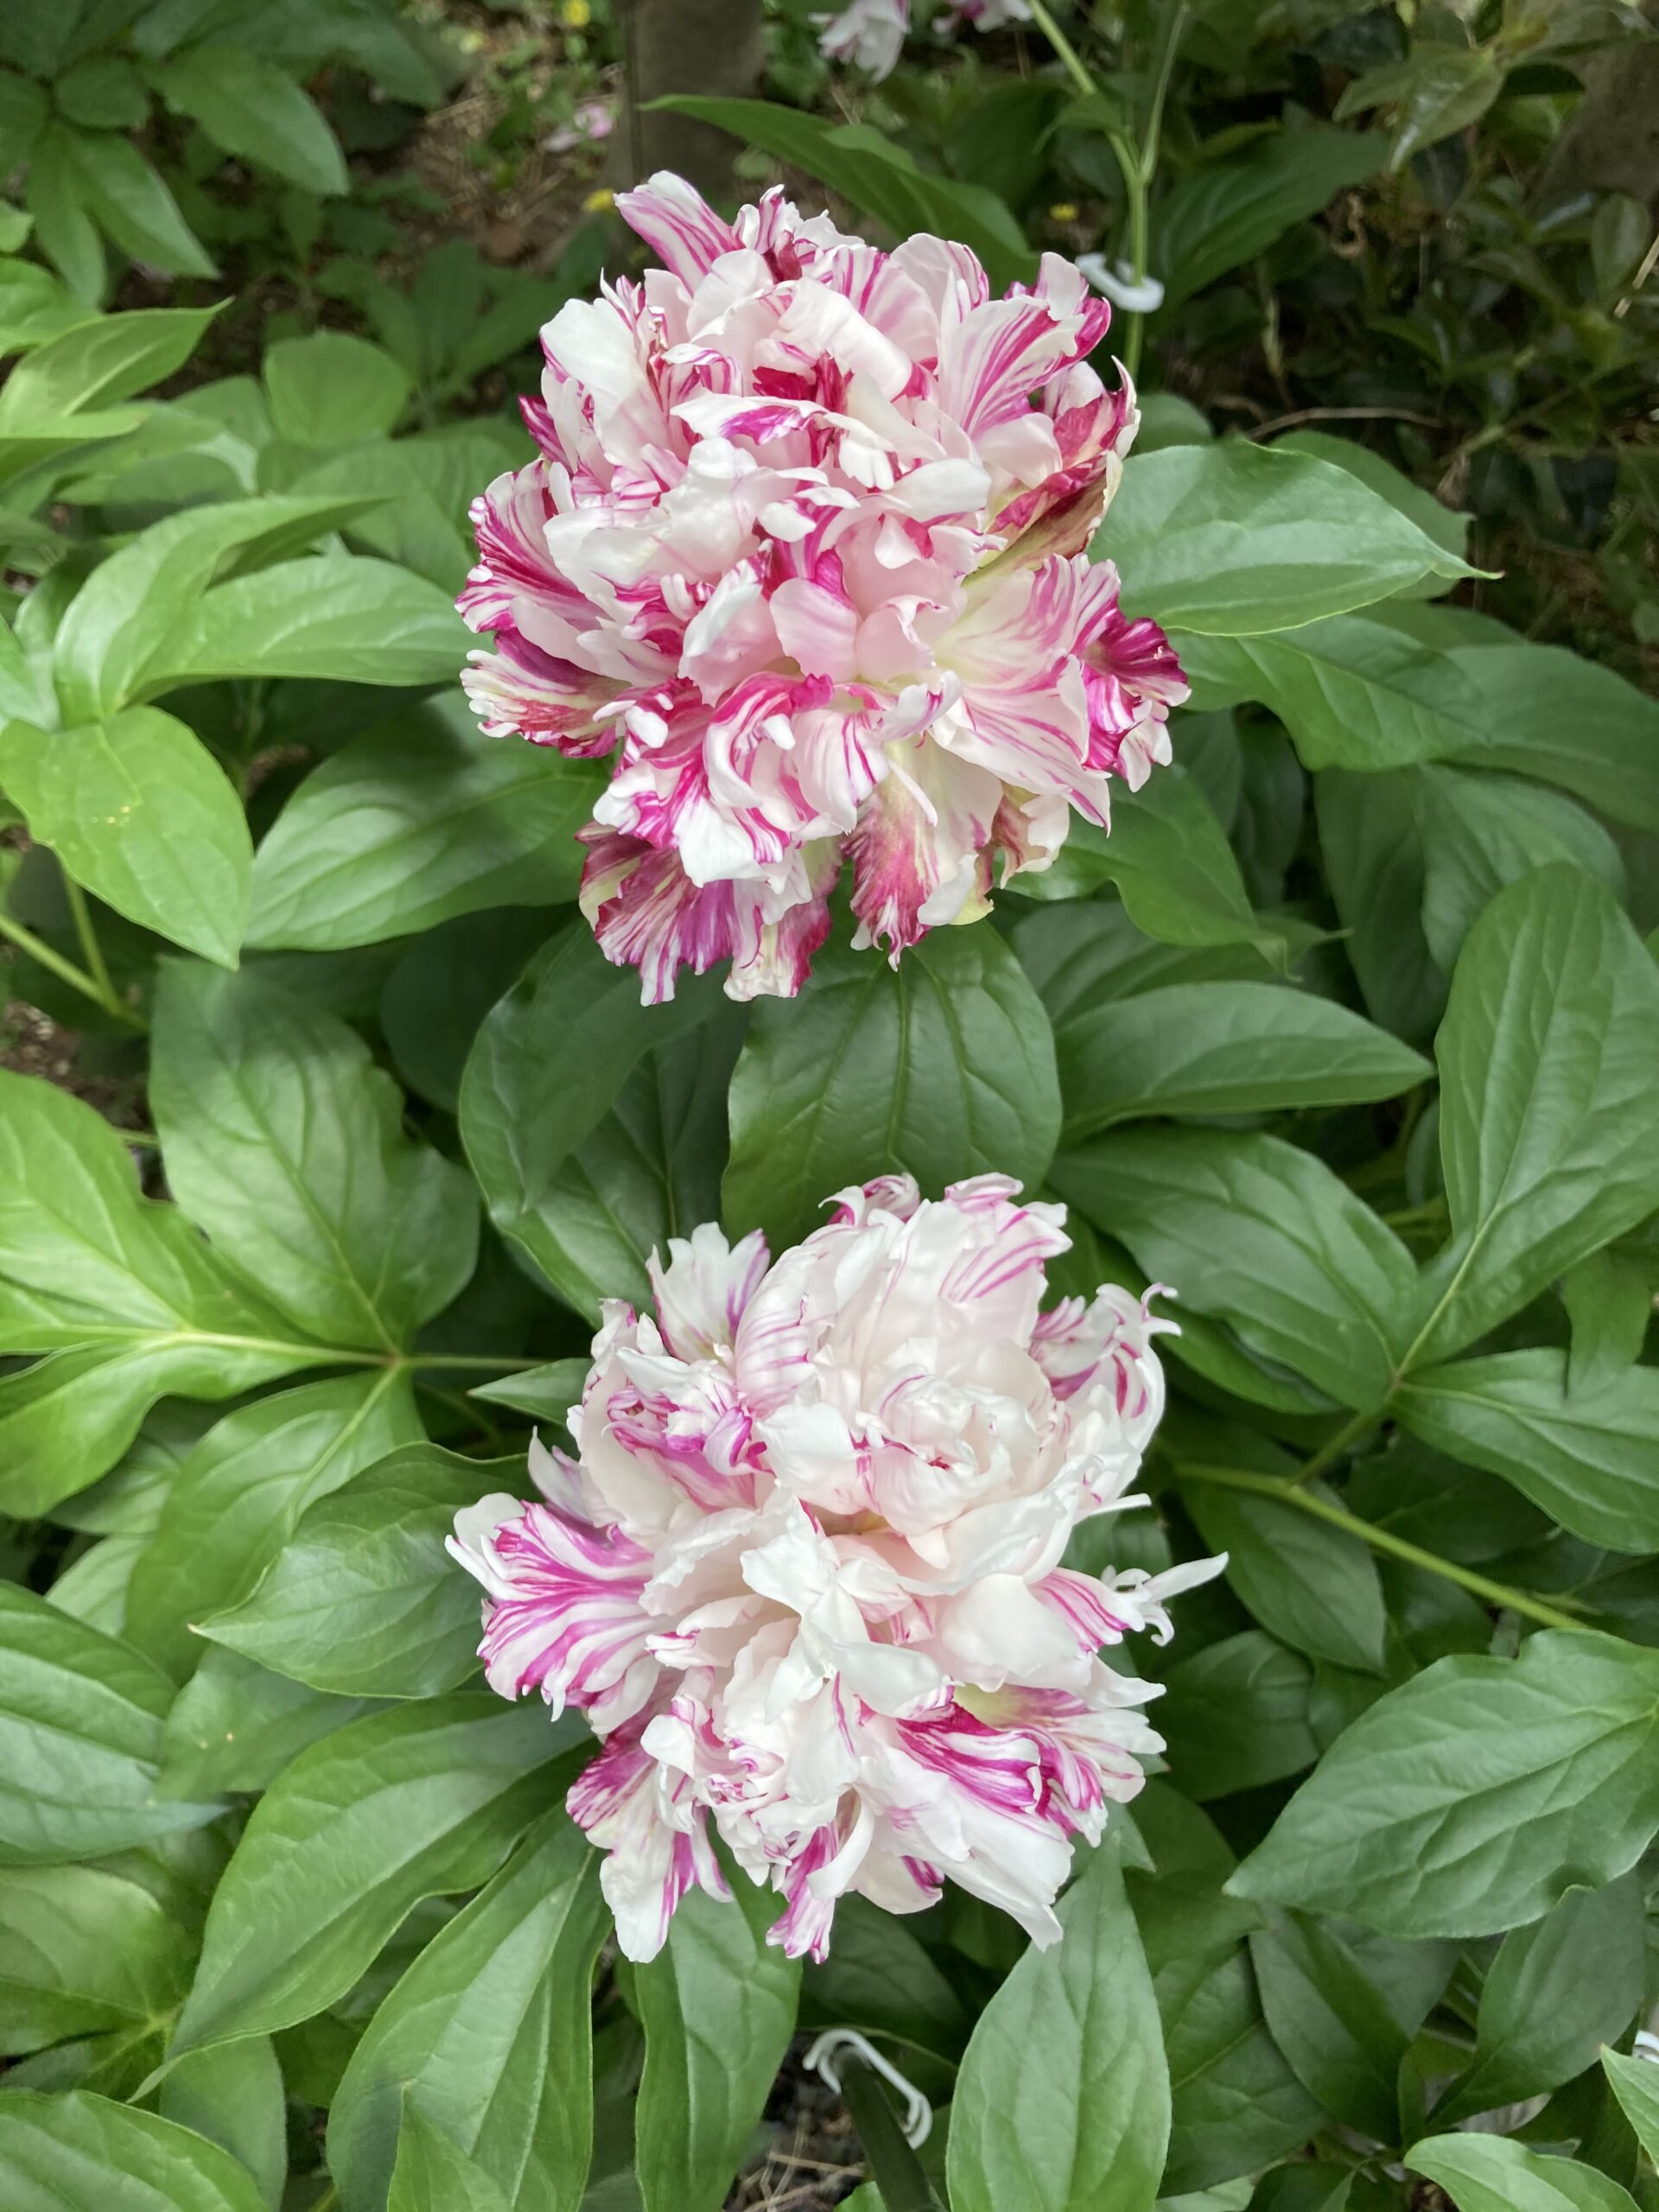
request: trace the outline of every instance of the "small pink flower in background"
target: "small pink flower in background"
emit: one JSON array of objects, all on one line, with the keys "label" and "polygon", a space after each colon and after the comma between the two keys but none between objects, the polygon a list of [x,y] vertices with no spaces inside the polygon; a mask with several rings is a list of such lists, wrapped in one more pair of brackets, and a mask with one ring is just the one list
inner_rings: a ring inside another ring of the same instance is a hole
[{"label": "small pink flower in background", "polygon": [[608,138],[615,129],[615,118],[612,106],[604,101],[594,100],[577,105],[570,124],[556,129],[543,140],[543,149],[553,153],[564,152],[588,143],[595,143]]},{"label": "small pink flower in background", "polygon": [[[852,4],[836,14],[815,16],[812,21],[823,26],[820,38],[820,50],[830,59],[849,63],[877,79],[887,77],[896,65],[910,24],[910,0],[852,0]],[[958,22],[967,22],[983,32],[1030,20],[1027,0],[951,0],[931,21],[935,34],[944,35]]]},{"label": "small pink flower in background", "polygon": [[609,959],[639,967],[647,1002],[672,996],[677,971],[730,959],[729,994],[792,995],[830,925],[828,894],[849,862],[858,944],[884,943],[893,959],[934,926],[984,914],[999,855],[1002,878],[1051,863],[1073,811],[1106,825],[1114,775],[1135,786],[1170,753],[1166,716],[1187,688],[1162,631],[1122,615],[1114,567],[1084,556],[1139,421],[1128,378],[1109,391],[1086,362],[1111,319],[1071,262],[1046,255],[1035,287],[993,299],[983,268],[965,247],[920,235],[886,254],[770,193],[727,225],[682,180],[662,174],[617,205],[667,265],[563,308],[543,330],[544,389],[524,410],[541,454],[474,503],[479,556],[459,605],[495,651],[474,654],[464,679],[486,728],[612,762],[611,781],[587,830],[582,905]]},{"label": "small pink flower in background", "polygon": [[485,1587],[483,1656],[493,1688],[583,1707],[604,1746],[569,1795],[570,1813],[607,1853],[601,1878],[628,1956],[653,1957],[688,1887],[728,1895],[709,1823],[747,1875],[783,1901],[770,1937],[793,1955],[826,1952],[837,1897],[852,1889],[896,1912],[925,1909],[948,1878],[1014,1916],[1044,1945],[1060,1932],[1052,1908],[1078,1836],[1098,1841],[1109,1809],[1141,1788],[1141,1757],[1162,1746],[1140,1710],[1157,1688],[1112,1670],[1098,1650],[1143,1630],[1167,1641],[1166,1598],[1216,1573],[1224,1561],[1096,1576],[1060,1565],[1078,1522],[1147,1501],[1129,1493],[1165,1400],[1153,1337],[1173,1325],[1115,1287],[1042,1312],[1047,1261],[1069,1248],[1059,1206],[1017,1203],[1018,1185],[984,1175],[924,1203],[910,1178],[895,1176],[840,1193],[832,1221],[772,1262],[758,1231],[733,1247],[709,1224],[652,1263],[655,1317],[608,1306],[581,1406],[569,1417],[579,1458],[531,1446],[538,1501],[492,1495],[459,1515],[449,1549]]}]

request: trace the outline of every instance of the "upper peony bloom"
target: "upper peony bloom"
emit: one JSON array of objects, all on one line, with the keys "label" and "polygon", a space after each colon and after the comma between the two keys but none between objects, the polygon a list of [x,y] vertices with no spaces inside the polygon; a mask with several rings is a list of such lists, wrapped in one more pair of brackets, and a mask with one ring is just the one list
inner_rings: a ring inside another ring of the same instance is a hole
[{"label": "upper peony bloom", "polygon": [[[851,4],[832,16],[814,16],[813,21],[824,26],[820,37],[820,49],[830,59],[849,61],[878,79],[887,76],[896,65],[910,24],[910,0],[851,0]],[[933,20],[934,32],[943,34],[958,20],[969,22],[985,31],[1030,19],[1027,0],[951,0]]]},{"label": "upper peony bloom", "polygon": [[1219,1570],[1221,1560],[1096,1577],[1060,1565],[1070,1533],[1081,1519],[1147,1502],[1128,1493],[1165,1400],[1153,1336],[1173,1325],[1115,1287],[1042,1312],[1046,1261],[1069,1248],[1060,1206],[1017,1204],[1017,1184],[984,1175],[925,1204],[906,1176],[841,1192],[833,1220],[772,1263],[759,1232],[734,1246],[706,1225],[652,1266],[656,1318],[608,1306],[581,1406],[569,1418],[579,1459],[531,1446],[538,1502],[492,1495],[458,1515],[450,1551],[483,1584],[486,1679],[508,1699],[537,1688],[553,1709],[581,1706],[605,1745],[570,1792],[569,1811],[607,1854],[601,1878],[627,1955],[652,1957],[687,1887],[729,1895],[708,1833],[709,1817],[741,1868],[785,1900],[770,1941],[822,1958],[838,1896],[852,1888],[895,1912],[925,1908],[947,1877],[1016,1916],[1040,1945],[1060,1932],[1052,1907],[1078,1835],[1098,1840],[1109,1804],[1134,1797],[1158,1738],[1140,1712],[1157,1687],[1114,1672],[1096,1655],[1132,1630],[1170,1634],[1163,1600]]},{"label": "upper peony bloom", "polygon": [[727,225],[682,181],[663,173],[617,204],[668,266],[563,308],[543,331],[544,393],[525,409],[541,456],[496,481],[473,508],[480,556],[459,602],[470,626],[493,637],[463,678],[486,728],[613,763],[590,825],[582,901],[608,958],[639,966],[647,1002],[672,995],[677,969],[732,959],[731,995],[792,995],[829,927],[828,894],[846,857],[861,945],[885,939],[893,958],[931,927],[985,912],[995,853],[1007,874],[1047,866],[1066,836],[1071,808],[1105,825],[1114,772],[1135,787],[1169,753],[1166,714],[1187,691],[1170,644],[1154,624],[1122,616],[1115,569],[1084,557],[1139,420],[1128,380],[1109,392],[1085,361],[1111,317],[1069,261],[1047,255],[1035,288],[993,300],[983,269],[967,249],[923,235],[886,254],[798,212],[775,190]]}]

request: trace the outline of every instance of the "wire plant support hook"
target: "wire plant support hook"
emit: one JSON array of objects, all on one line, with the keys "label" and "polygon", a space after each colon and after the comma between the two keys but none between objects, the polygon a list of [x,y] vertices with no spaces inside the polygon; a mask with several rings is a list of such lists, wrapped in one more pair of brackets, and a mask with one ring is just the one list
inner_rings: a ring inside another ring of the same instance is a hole
[{"label": "wire plant support hook", "polygon": [[[842,2099],[862,2145],[868,2176],[879,2190],[887,2212],[940,2212],[939,2200],[916,2154],[932,2126],[931,2101],[857,2031],[836,2027],[818,2036],[804,2061]],[[884,2082],[896,2091],[906,2109],[902,2122]]]},{"label": "wire plant support hook", "polygon": [[927,2139],[933,2122],[930,2101],[855,2029],[833,2028],[820,2034],[805,2054],[804,2065],[817,2073],[833,2092],[840,2095],[844,2089],[840,2069],[835,2062],[838,2051],[853,2055],[891,2084],[905,2102],[906,2109],[903,2132],[911,2148],[918,2150]]}]

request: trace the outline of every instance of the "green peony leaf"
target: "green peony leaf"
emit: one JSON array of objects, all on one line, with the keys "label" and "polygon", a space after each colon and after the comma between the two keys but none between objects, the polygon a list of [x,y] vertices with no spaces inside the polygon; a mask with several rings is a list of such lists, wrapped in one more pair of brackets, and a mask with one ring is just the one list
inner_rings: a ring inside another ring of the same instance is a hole
[{"label": "green peony leaf", "polygon": [[728,1903],[695,1888],[679,1901],[659,1955],[633,1971],[637,2005],[645,2036],[645,2063],[636,2110],[635,2165],[645,2212],[719,2212],[760,2115],[796,2024],[801,1965],[766,1942],[766,1931],[781,1909],[781,1899],[739,1874]]},{"label": "green peony leaf", "polygon": [[594,1959],[610,1922],[598,1887],[599,1858],[563,1812],[555,1810],[532,1829],[499,1873],[423,1951],[377,2012],[349,2063],[330,2117],[327,2158],[346,2201],[370,2212],[384,2208],[411,2110],[442,2131],[491,2177],[509,2202],[533,2202],[550,2212],[574,2212],[583,2195],[593,2132],[591,1986]]},{"label": "green peony leaf", "polygon": [[1122,2212],[1149,2212],[1159,2190],[1170,2128],[1170,2088],[1158,2009],[1116,1849],[1103,1847],[1058,1905],[1065,1937],[1046,1949],[1030,1948],[981,2015],[963,2063],[954,2101],[947,2164],[954,2212],[996,2212],[1018,2204],[1023,2212],[1084,2212],[1109,2198]]},{"label": "green peony leaf", "polygon": [[910,1172],[931,1197],[952,1182],[990,1171],[1010,1175],[1033,1190],[1045,1173],[1059,1130],[1060,1103],[1048,1017],[1013,954],[995,931],[984,926],[937,931],[906,954],[897,972],[870,955],[826,948],[796,1003],[758,1003],[731,1090],[732,1154],[724,1185],[724,1208],[734,1228],[764,1226],[775,1251],[817,1226],[825,1198],[838,1188],[888,1173]]},{"label": "green peony leaf", "polygon": [[1348,1914],[1394,1936],[1473,1937],[1535,1921],[1570,1888],[1612,1881],[1635,1864],[1659,1825],[1659,1763],[1653,1751],[1659,1709],[1659,1656],[1607,1636],[1549,1631],[1530,1637],[1516,1659],[1462,1656],[1442,1659],[1368,1709],[1340,1736],[1229,1886],[1238,1895]]},{"label": "green peony leaf", "polygon": [[353,1720],[300,1755],[258,1802],[213,1897],[198,1971],[171,2047],[172,2055],[291,2025],[322,2011],[352,1986],[417,1901],[475,1888],[490,1877],[520,1834],[560,1795],[569,1773],[550,1770],[550,1763],[582,1732],[575,1715],[553,1725],[540,1705],[512,1709],[491,1696],[466,1692]]}]

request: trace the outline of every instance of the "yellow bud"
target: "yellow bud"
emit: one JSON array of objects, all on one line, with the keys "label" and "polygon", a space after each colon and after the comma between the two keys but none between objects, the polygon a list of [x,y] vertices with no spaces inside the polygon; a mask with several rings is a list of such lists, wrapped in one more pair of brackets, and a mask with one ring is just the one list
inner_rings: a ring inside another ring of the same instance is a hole
[{"label": "yellow bud", "polygon": [[1052,206],[1048,211],[1051,219],[1058,222],[1069,223],[1077,220],[1079,210],[1075,203],[1063,201]]},{"label": "yellow bud", "polygon": [[601,188],[589,193],[583,200],[582,205],[585,212],[592,213],[611,211],[614,207],[615,200],[613,192],[608,189]]},{"label": "yellow bud", "polygon": [[561,21],[566,28],[575,30],[581,30],[588,27],[592,20],[592,10],[588,0],[565,0],[561,13]]}]

